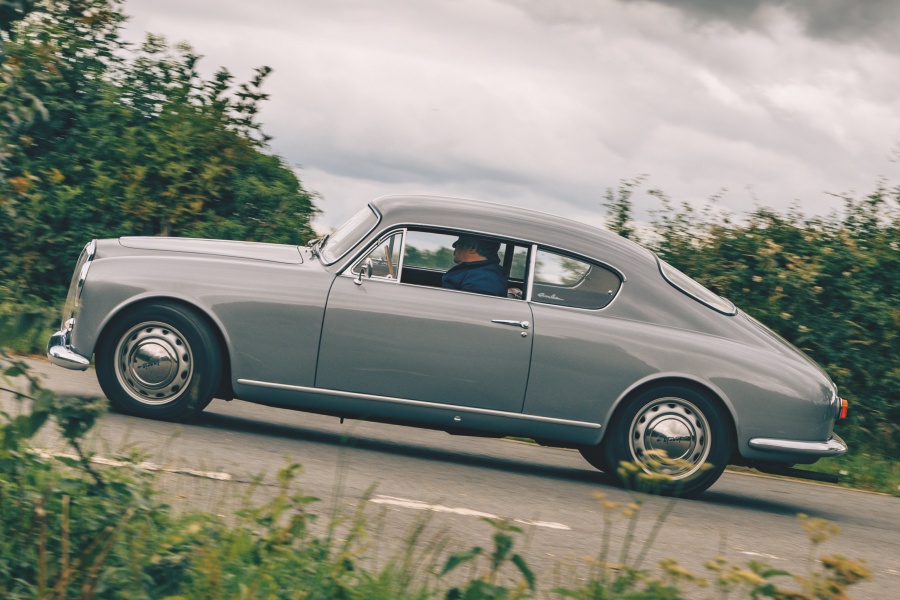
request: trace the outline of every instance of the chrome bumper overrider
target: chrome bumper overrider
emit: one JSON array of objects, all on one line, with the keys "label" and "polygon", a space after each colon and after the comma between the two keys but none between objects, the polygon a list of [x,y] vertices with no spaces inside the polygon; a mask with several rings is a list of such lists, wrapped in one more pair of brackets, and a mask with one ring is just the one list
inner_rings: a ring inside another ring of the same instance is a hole
[{"label": "chrome bumper overrider", "polygon": [[51,363],[55,365],[74,370],[86,370],[90,364],[90,359],[82,356],[73,351],[69,342],[69,331],[60,330],[53,334],[48,342],[47,353]]},{"label": "chrome bumper overrider", "polygon": [[833,434],[832,438],[824,442],[818,442],[778,439],[764,438],[754,438],[749,441],[750,447],[757,450],[779,452],[788,452],[810,456],[829,457],[841,456],[847,452],[848,448],[845,442],[838,435]]}]

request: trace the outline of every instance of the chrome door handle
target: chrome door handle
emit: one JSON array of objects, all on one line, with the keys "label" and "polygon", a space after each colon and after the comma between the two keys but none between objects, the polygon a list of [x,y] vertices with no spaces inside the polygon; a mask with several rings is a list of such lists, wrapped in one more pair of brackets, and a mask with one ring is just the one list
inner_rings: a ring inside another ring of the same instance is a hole
[{"label": "chrome door handle", "polygon": [[519,327],[523,329],[530,329],[530,321],[520,321],[499,319],[495,319],[491,321],[494,323]]}]

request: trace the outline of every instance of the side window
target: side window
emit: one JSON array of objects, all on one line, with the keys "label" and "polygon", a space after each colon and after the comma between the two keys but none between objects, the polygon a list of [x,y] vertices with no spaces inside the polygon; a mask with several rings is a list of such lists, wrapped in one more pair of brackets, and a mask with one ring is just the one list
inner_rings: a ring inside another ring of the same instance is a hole
[{"label": "side window", "polygon": [[377,244],[360,260],[355,264],[351,271],[356,276],[367,264],[371,264],[371,277],[385,279],[397,280],[400,265],[399,261],[402,238],[402,232],[396,232],[383,239]]},{"label": "side window", "polygon": [[408,234],[404,256],[404,266],[407,267],[445,272],[455,265],[453,257],[454,252],[452,244],[458,239],[456,235],[431,232],[410,230]]},{"label": "side window", "polygon": [[598,309],[607,306],[615,296],[621,284],[619,277],[611,271],[599,265],[580,259],[567,256],[543,249],[539,249],[537,255],[532,298],[533,302],[588,309]]},{"label": "side window", "polygon": [[[528,259],[528,246],[476,234],[457,232],[426,230],[408,230],[404,246],[402,265],[401,283],[434,287],[444,287],[473,293],[521,299],[525,283]],[[444,275],[457,267],[449,276]],[[470,269],[464,265],[473,265]]]},{"label": "side window", "polygon": [[401,282],[407,284],[434,287],[442,287],[442,280],[445,273],[455,266],[453,244],[458,239],[458,235],[454,233],[444,233],[432,231],[423,231],[409,230],[407,234],[403,259],[403,271],[401,275]]}]

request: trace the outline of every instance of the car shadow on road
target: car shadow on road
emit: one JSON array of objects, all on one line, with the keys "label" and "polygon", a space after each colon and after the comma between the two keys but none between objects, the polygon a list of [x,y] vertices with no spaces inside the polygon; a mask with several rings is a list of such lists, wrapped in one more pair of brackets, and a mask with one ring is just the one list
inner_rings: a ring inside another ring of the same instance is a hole
[{"label": "car shadow on road", "polygon": [[[493,456],[470,450],[436,448],[408,442],[382,439],[305,427],[301,425],[271,422],[207,411],[198,416],[193,424],[237,432],[262,435],[369,451],[380,452],[443,463],[449,463],[505,472],[539,476],[548,479],[602,486],[621,490],[622,486],[616,477],[596,470],[586,464],[584,468],[574,467],[563,464],[543,464],[530,461],[524,457],[509,458]],[[697,507],[713,505],[770,514],[791,516],[800,513],[831,520],[839,520],[840,516],[816,510],[807,503],[792,502],[793,498],[781,500],[765,498],[758,494],[748,494],[745,488],[739,488],[733,484],[748,476],[734,473],[730,473],[712,488],[694,500],[683,500]],[[777,486],[793,483],[788,481],[775,482]],[[434,435],[441,435],[441,431],[434,431]]]},{"label": "car shadow on road", "polygon": [[[560,465],[541,464],[518,458],[502,458],[460,450],[451,450],[436,448],[400,441],[387,440],[320,430],[295,425],[279,424],[217,413],[205,412],[198,416],[194,424],[240,432],[261,434],[349,448],[355,448],[438,462],[459,464],[481,468],[541,476],[547,478],[596,484],[615,487],[618,481],[610,475],[594,470],[585,463],[585,468],[577,468]],[[441,435],[441,431],[433,431],[434,435]]]},{"label": "car shadow on road", "polygon": [[784,500],[774,500],[763,498],[758,495],[748,495],[739,492],[717,491],[715,486],[692,501],[702,504],[719,506],[763,513],[774,515],[795,516],[801,512],[811,516],[833,520],[837,515],[824,514],[814,510],[807,504],[801,504]]}]

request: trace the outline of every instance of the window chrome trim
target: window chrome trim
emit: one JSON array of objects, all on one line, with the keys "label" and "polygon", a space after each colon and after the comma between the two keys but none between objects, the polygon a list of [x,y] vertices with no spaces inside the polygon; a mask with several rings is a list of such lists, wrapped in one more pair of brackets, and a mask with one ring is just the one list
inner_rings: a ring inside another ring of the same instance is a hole
[{"label": "window chrome trim", "polygon": [[603,426],[598,423],[587,422],[509,412],[496,410],[447,404],[368,394],[313,387],[291,385],[245,379],[238,379],[237,383],[256,387],[351,398],[426,408],[435,408],[473,414],[504,417],[523,420],[579,427],[591,429],[599,429]]},{"label": "window chrome trim", "polygon": [[405,260],[405,252],[407,240],[407,228],[402,228],[399,253],[399,258],[398,263],[396,269],[396,279],[399,284],[401,279]]},{"label": "window chrome trim", "polygon": [[[582,254],[560,249],[553,246],[549,246],[540,244],[534,244],[534,262],[530,273],[529,282],[529,302],[543,306],[594,313],[598,313],[609,309],[621,295],[627,279],[625,275],[620,270],[605,262],[590,258]],[[538,301],[531,298],[535,276],[534,267],[536,263],[536,255],[539,250],[543,250],[553,254],[560,255],[579,260],[604,268],[620,279],[620,284],[612,298],[606,305],[596,308],[591,308],[575,306],[570,306],[562,304],[552,304]]]},{"label": "window chrome trim", "polygon": [[524,300],[527,302],[531,302],[532,298],[534,282],[534,277],[536,266],[536,260],[538,248],[538,244],[533,244],[529,247],[528,270],[526,276],[527,277],[526,286],[526,292]]},{"label": "window chrome trim", "polygon": [[392,279],[388,277],[369,277],[364,281],[382,281],[394,283],[399,283],[402,271],[403,257],[402,253],[405,248],[406,236],[406,228],[391,229],[386,233],[376,239],[377,241],[364,247],[364,251],[360,253],[354,260],[350,262],[346,268],[339,273],[339,276],[345,276],[356,277],[354,270],[367,256],[377,249],[382,243],[400,232],[401,238],[400,249],[401,255],[395,269],[396,279]]},{"label": "window chrome trim", "polygon": [[[401,266],[403,262],[408,230],[413,229],[440,234],[459,235],[471,235],[495,238],[503,242],[510,243],[529,248],[528,268],[525,297],[518,301],[533,302],[531,296],[533,291],[534,275],[538,248],[591,263],[606,269],[619,277],[621,282],[616,293],[610,302],[601,308],[587,308],[539,303],[543,306],[552,306],[558,308],[596,313],[609,309],[621,295],[628,278],[621,270],[607,262],[565,249],[505,235],[470,229],[463,229],[456,227],[409,222],[396,224],[387,229],[378,240],[382,240],[399,231],[403,231],[403,242],[401,246]],[[360,258],[364,256],[372,245],[366,245],[339,271],[339,275],[352,274],[352,270]],[[365,235],[370,235],[371,231]]]},{"label": "window chrome trim", "polygon": [[376,216],[376,220],[372,227],[370,228],[342,254],[330,262],[326,262],[320,246],[316,253],[324,266],[331,266],[339,262],[356,248],[359,246],[360,242],[368,237],[380,224],[383,218],[382,214],[373,204],[369,203],[368,206]]}]

